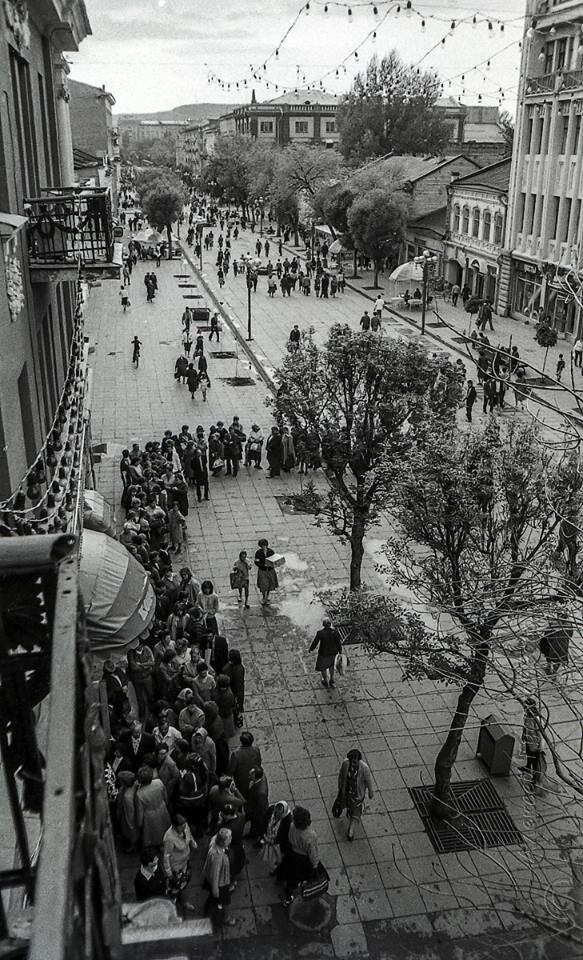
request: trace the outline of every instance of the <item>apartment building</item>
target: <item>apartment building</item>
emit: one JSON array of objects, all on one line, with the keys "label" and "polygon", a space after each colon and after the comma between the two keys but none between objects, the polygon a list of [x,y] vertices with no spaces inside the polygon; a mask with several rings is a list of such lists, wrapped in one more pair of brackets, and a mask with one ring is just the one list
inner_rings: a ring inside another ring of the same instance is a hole
[{"label": "apartment building", "polygon": [[234,120],[234,133],[255,139],[284,146],[290,143],[302,143],[334,148],[338,145],[339,136],[336,119],[336,112],[340,98],[322,91],[300,89],[293,92],[289,92],[264,103],[257,103],[254,90],[250,104],[236,108],[229,116]]},{"label": "apartment building", "polygon": [[583,154],[583,3],[578,0],[528,0],[521,56],[521,76],[517,108],[515,142],[510,182],[509,209],[500,273],[500,309],[519,319],[546,317],[566,334],[577,335],[582,329],[581,288],[583,279],[582,246]]},{"label": "apartment building", "polygon": [[[98,186],[111,185],[111,196],[114,216],[117,212],[117,198],[120,170],[120,161],[117,128],[113,126],[112,108],[115,104],[115,97],[103,87],[99,87],[69,79],[68,86],[70,100],[69,104],[74,152],[74,159],[81,160],[85,154],[98,159],[95,171],[91,177],[91,185]],[[75,169],[86,174],[90,168],[88,164],[84,168],[81,163],[76,164]]]}]

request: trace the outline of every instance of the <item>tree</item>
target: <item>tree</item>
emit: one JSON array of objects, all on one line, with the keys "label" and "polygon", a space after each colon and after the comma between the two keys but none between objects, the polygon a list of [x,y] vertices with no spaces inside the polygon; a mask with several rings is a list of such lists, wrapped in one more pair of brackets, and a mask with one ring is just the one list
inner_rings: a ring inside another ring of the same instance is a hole
[{"label": "tree", "polygon": [[[292,144],[278,154],[274,164],[271,194],[276,204],[288,207],[295,201],[301,217],[302,207],[306,207],[318,216],[322,213],[317,207],[316,202],[322,188],[340,177],[342,173],[342,163],[337,153],[320,147]],[[294,243],[298,245],[297,230]]]},{"label": "tree", "polygon": [[[461,436],[452,424],[424,436],[423,443],[411,447],[406,465],[392,489],[391,508],[397,531],[384,547],[386,562],[378,569],[428,613],[425,618],[411,616],[411,605],[392,598],[366,598],[366,624],[351,597],[352,610],[344,600],[344,616],[365,633],[370,650],[391,652],[404,661],[406,674],[415,679],[428,678],[460,687],[451,727],[435,761],[434,813],[443,817],[457,815],[451,789],[451,776],[472,702],[482,688],[488,671],[494,669],[517,638],[539,637],[553,625],[568,626],[575,618],[575,589],[555,570],[556,540],[562,517],[578,514],[581,503],[581,474],[576,456],[558,460],[542,446],[531,426],[512,426],[502,443],[497,424],[492,421],[482,432]],[[506,675],[514,676],[515,667],[506,665]]]},{"label": "tree", "polygon": [[354,332],[348,326],[335,324],[322,348],[316,345],[311,335],[306,336],[295,353],[287,356],[276,375],[280,383],[277,395],[270,403],[277,418],[305,437],[309,445],[320,444],[330,486],[328,497],[319,501],[317,523],[326,522],[334,534],[351,546],[350,590],[360,589],[364,537],[367,529],[378,521],[379,511],[387,505],[395,471],[400,461],[413,442],[423,435],[432,417],[450,419],[462,393],[458,372],[450,362],[430,357],[420,344]]},{"label": "tree", "polygon": [[555,346],[557,342],[558,336],[556,329],[550,325],[547,321],[543,319],[538,323],[536,328],[535,339],[539,345],[545,348],[545,352],[542,369],[544,373],[548,356],[548,352],[550,348]]},{"label": "tree", "polygon": [[249,199],[249,187],[247,161],[249,150],[249,143],[244,137],[237,136],[233,137],[218,137],[215,142],[213,150],[203,171],[201,179],[203,189],[217,195],[221,195],[241,206],[242,212],[246,215]]},{"label": "tree", "polygon": [[168,257],[172,258],[172,226],[179,219],[186,201],[186,197],[182,186],[177,181],[160,180],[151,187],[142,200],[142,208],[151,225],[161,231],[166,228],[168,241]]},{"label": "tree", "polygon": [[508,155],[510,156],[512,153],[514,138],[514,130],[515,132],[514,122],[511,115],[508,111],[501,111],[499,117],[498,123],[501,128],[503,133]]},{"label": "tree", "polygon": [[357,252],[353,237],[348,222],[348,213],[358,193],[350,181],[331,185],[327,185],[319,190],[314,200],[314,207],[321,211],[322,217],[334,234],[341,234],[344,248],[353,251],[354,255],[353,268],[353,277],[357,279]]},{"label": "tree", "polygon": [[395,49],[379,60],[376,56],[370,60],[364,73],[357,74],[349,93],[338,107],[337,119],[340,136],[340,149],[344,157],[356,165],[371,157],[390,154],[438,155],[450,136],[448,128],[435,108],[440,88],[431,72],[420,73],[416,68],[405,65]]},{"label": "tree", "polygon": [[410,203],[406,195],[400,191],[385,190],[378,188],[367,193],[353,202],[347,216],[348,224],[355,246],[374,261],[374,287],[378,287],[378,276],[382,259],[387,258],[396,258],[404,238],[409,213]]}]

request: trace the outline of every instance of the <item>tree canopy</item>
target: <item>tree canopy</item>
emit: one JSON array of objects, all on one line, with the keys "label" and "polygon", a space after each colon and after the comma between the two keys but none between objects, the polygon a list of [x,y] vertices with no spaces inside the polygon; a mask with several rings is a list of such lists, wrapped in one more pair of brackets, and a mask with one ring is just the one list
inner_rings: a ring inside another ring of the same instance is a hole
[{"label": "tree canopy", "polygon": [[374,286],[378,286],[378,275],[381,260],[385,258],[396,258],[403,241],[410,208],[409,199],[403,191],[377,188],[368,192],[354,200],[347,213],[347,221],[351,237],[355,246],[373,260],[375,268],[374,277]]},{"label": "tree canopy", "polygon": [[175,181],[162,179],[155,182],[142,198],[142,208],[150,224],[160,231],[166,229],[168,238],[169,256],[172,256],[172,225],[180,218],[186,198],[182,186]]},{"label": "tree canopy", "polygon": [[287,357],[277,374],[280,384],[277,397],[271,401],[276,417],[289,424],[310,443],[320,443],[331,487],[328,498],[321,505],[321,516],[335,533],[351,545],[350,589],[360,587],[364,535],[368,526],[375,523],[391,489],[396,466],[411,444],[417,441],[433,418],[451,418],[461,395],[459,373],[448,360],[430,357],[420,344],[354,332],[349,326],[337,324],[332,327],[326,343],[320,348],[310,335],[304,338],[298,350]]},{"label": "tree canopy", "polygon": [[371,157],[391,154],[438,155],[448,138],[448,128],[434,108],[440,91],[433,74],[405,65],[397,52],[395,49],[379,60],[375,55],[369,62],[364,72],[357,75],[348,94],[338,107],[337,119],[340,136],[340,151],[354,165]]}]

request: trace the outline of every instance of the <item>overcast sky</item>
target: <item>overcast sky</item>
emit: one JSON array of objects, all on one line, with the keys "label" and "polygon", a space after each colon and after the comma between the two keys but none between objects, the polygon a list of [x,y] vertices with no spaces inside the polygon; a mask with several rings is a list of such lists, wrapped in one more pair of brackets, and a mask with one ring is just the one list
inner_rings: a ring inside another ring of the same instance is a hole
[{"label": "overcast sky", "polygon": [[[412,0],[418,15],[392,12],[384,19],[390,5],[380,0],[376,18],[371,3],[352,6],[352,17],[348,16],[348,1],[329,2],[329,12],[324,13],[324,0],[311,0],[309,15],[304,11],[264,73],[261,65],[278,45],[303,4],[298,0],[177,0],[85,0],[93,34],[83,42],[79,52],[69,54],[73,78],[104,86],[117,98],[116,112],[153,112],[192,102],[247,102],[253,86],[259,100],[279,95],[284,87],[317,83],[331,70],[332,75],[323,79],[324,88],[336,94],[347,90],[351,78],[374,52],[380,55],[395,46],[406,61],[437,70],[445,83],[445,92],[470,103],[497,104],[503,90],[503,108],[514,112],[519,65],[524,0],[482,0],[482,8],[464,6],[465,0]],[[474,15],[493,19],[492,32],[486,22],[473,27],[458,21]],[[352,51],[376,28],[378,37],[367,40],[354,58]],[[230,90],[208,80],[212,75],[232,84]],[[252,79],[251,64],[261,74],[262,82]],[[492,63],[471,71],[473,66],[490,58]],[[335,70],[347,56],[346,73],[341,65],[337,79]],[[494,19],[506,20],[503,33]],[[457,20],[454,31],[450,32],[451,19]],[[445,46],[439,41],[447,34]]]}]

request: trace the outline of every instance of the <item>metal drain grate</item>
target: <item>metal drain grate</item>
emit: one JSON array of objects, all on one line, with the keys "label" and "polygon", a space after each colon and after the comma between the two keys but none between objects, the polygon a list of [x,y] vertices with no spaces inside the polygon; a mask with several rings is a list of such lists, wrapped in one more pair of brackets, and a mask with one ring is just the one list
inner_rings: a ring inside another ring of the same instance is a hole
[{"label": "metal drain grate", "polygon": [[198,294],[183,294],[183,299],[203,299],[202,295]]},{"label": "metal drain grate", "polygon": [[235,352],[227,351],[212,351],[210,355],[214,358],[223,359],[233,359],[237,357],[237,355]]},{"label": "metal drain grate", "polygon": [[522,843],[522,837],[505,807],[502,799],[489,779],[452,783],[452,792],[455,806],[459,809],[460,815],[454,820],[443,820],[431,816],[429,811],[433,792],[433,787],[416,787],[409,790],[426,832],[436,852],[441,853],[515,845]]},{"label": "metal drain grate", "polygon": [[176,279],[182,280],[186,280],[189,279],[189,275],[187,274],[181,274],[179,275],[174,275],[172,276]]},{"label": "metal drain grate", "polygon": [[198,286],[196,283],[179,283],[178,286],[180,289],[195,288]]}]

